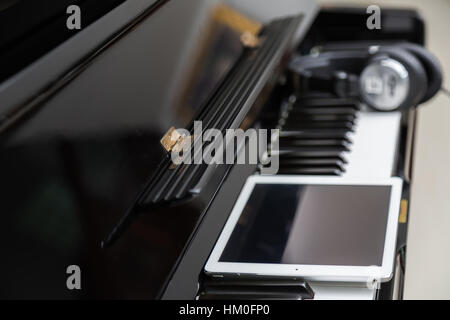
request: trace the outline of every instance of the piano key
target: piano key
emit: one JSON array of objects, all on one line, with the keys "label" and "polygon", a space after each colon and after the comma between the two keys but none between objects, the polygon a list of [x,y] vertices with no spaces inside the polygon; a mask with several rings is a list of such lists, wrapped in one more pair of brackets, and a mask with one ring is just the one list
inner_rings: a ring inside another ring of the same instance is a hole
[{"label": "piano key", "polygon": [[283,158],[279,160],[288,165],[294,164],[303,165],[319,166],[322,165],[331,165],[344,166],[346,163],[341,158],[337,157],[316,157],[318,158],[310,157],[305,157],[303,158]]},{"label": "piano key", "polygon": [[[280,149],[278,153],[280,158],[292,158],[315,157],[313,158],[322,157],[337,157],[343,160],[344,161],[346,153],[341,151],[324,151],[320,150],[312,151],[298,151],[294,149]],[[271,154],[275,154],[277,153],[273,153]]]},{"label": "piano key", "polygon": [[317,131],[310,130],[306,131],[306,130],[284,130],[279,133],[280,140],[283,138],[301,139],[322,140],[331,139],[335,139],[344,140],[350,143],[352,142],[347,131],[341,131],[337,132],[334,130],[326,132],[323,130],[315,130]]},{"label": "piano key", "polygon": [[329,129],[342,129],[352,131],[353,127],[354,127],[354,123],[347,121],[299,121],[295,119],[288,118],[285,123],[286,124],[282,127],[287,129],[291,128],[295,128],[299,130],[306,129],[322,129],[320,128]]},{"label": "piano key", "polygon": [[281,140],[280,143],[280,150],[286,149],[290,149],[298,151],[305,150],[322,150],[326,151],[330,150],[349,151],[350,151],[350,145],[345,143],[345,142],[338,143],[316,144],[305,144],[301,142],[303,141],[287,141]]},{"label": "piano key", "polygon": [[300,167],[301,166],[309,166],[313,167],[326,166],[335,166],[344,171],[345,169],[345,162],[338,158],[298,158],[300,159],[292,158],[287,158],[279,160],[281,165],[285,166],[291,166],[296,165]]},{"label": "piano key", "polygon": [[290,168],[286,169],[280,167],[278,174],[282,174],[280,175],[286,174],[290,175],[294,174],[299,175],[331,175],[336,176],[343,175],[341,171],[333,167],[317,168]]},{"label": "piano key", "polygon": [[359,104],[357,101],[350,99],[343,99],[337,98],[333,99],[327,98],[322,99],[320,98],[313,98],[309,99],[298,99],[295,104],[295,107],[304,108],[322,108],[326,107],[337,108],[345,107],[346,108],[350,108],[356,111],[360,110]]},{"label": "piano key", "polygon": [[330,114],[334,115],[339,114],[356,114],[357,110],[351,107],[332,107],[326,106],[328,107],[324,107],[302,108],[296,108],[294,107],[291,111],[290,109],[289,115],[319,115]]},{"label": "piano key", "polygon": [[292,138],[294,137],[286,137],[280,139],[280,143],[283,143],[301,146],[323,146],[332,145],[350,147],[351,143],[348,139],[311,139],[298,137]]},{"label": "piano key", "polygon": [[284,130],[289,131],[294,131],[301,132],[302,136],[309,137],[319,138],[324,137],[334,137],[339,138],[347,136],[349,134],[349,130],[341,128],[342,129],[332,128],[330,129],[326,128],[322,129],[312,128],[305,128],[301,130],[296,130],[296,128],[292,126],[293,127],[282,127],[282,133]]},{"label": "piano key", "polygon": [[309,121],[313,122],[320,121],[348,121],[354,123],[357,117],[356,118],[356,113],[350,113],[346,114],[291,114],[289,115],[289,119],[295,119],[299,121]]},{"label": "piano key", "polygon": [[291,150],[299,153],[312,152],[346,152],[350,151],[350,149],[344,146],[333,145],[323,146],[303,146],[289,145],[285,145],[281,144],[280,146],[280,150]]},{"label": "piano key", "polygon": [[348,162],[344,156],[322,156],[318,157],[310,156],[303,156],[293,153],[289,154],[283,154],[279,156],[280,161],[292,159],[294,159],[298,161],[302,160],[303,161],[312,161],[316,160],[321,159],[324,161],[337,162],[341,162],[345,164],[349,163]]},{"label": "piano key", "polygon": [[344,155],[348,160],[344,176],[349,177],[388,177],[392,176],[395,165],[396,158],[395,156],[397,148],[399,136],[401,119],[401,113],[397,112],[382,113],[376,112],[361,112],[358,116],[358,122],[355,128],[355,132],[350,135],[351,139],[354,141],[350,151]]},{"label": "piano key", "polygon": [[323,160],[321,161],[339,162],[343,162],[341,163],[347,164],[346,158],[337,156],[338,157],[329,156],[331,157],[297,157],[281,156],[280,159],[280,161],[284,159],[285,160],[293,159],[297,159],[297,161],[306,161],[304,162],[311,161],[316,161]]}]

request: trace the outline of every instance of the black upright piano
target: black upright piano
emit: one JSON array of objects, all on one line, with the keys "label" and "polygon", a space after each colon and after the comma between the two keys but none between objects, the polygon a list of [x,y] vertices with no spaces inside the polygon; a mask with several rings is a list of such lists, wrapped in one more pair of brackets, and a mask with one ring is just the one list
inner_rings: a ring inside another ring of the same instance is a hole
[{"label": "black upright piano", "polygon": [[[194,120],[202,120],[204,126],[224,130],[232,128],[275,128],[287,102],[300,110],[295,121],[287,119],[284,124],[292,131],[308,127],[333,135],[334,145],[315,144],[314,139],[297,154],[280,160],[280,174],[340,176],[351,170],[362,170],[352,163],[352,144],[343,143],[342,132],[356,135],[366,123],[357,103],[328,95],[295,100],[286,72],[288,63],[294,55],[307,53],[332,41],[407,41],[424,44],[424,23],[416,12],[408,10],[383,10],[384,29],[378,30],[361,29],[367,18],[365,8],[321,8],[312,0],[261,1],[213,0],[185,1],[181,0],[31,1],[0,1],[0,265],[1,299],[195,299],[203,274],[203,267],[247,177],[258,170],[258,165],[219,165],[212,168],[194,164],[172,168],[168,154],[161,144],[161,139],[171,127],[192,129]],[[396,132],[387,143],[393,147],[387,166],[392,173],[405,178],[404,199],[408,200],[415,112],[406,110],[392,119]],[[401,296],[407,223],[400,222],[395,277],[376,291],[374,298],[389,299]],[[71,30],[66,27],[67,7],[75,3],[81,8],[81,30]],[[81,290],[67,290],[67,267],[77,265],[82,272]],[[265,40],[256,47],[246,46],[241,39],[246,27]],[[314,117],[320,108],[325,113],[330,109],[345,116],[336,123]],[[279,145],[292,143],[289,137]]]}]

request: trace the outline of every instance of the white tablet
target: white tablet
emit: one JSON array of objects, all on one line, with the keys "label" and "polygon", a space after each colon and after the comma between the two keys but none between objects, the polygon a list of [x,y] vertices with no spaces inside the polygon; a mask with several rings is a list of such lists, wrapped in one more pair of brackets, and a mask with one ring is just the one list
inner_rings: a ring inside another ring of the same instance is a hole
[{"label": "white tablet", "polygon": [[350,179],[339,177],[260,176],[250,176],[247,181],[232,211],[205,267],[206,273],[224,276],[261,276],[301,278],[314,281],[342,281],[349,282],[384,281],[391,278],[395,253],[397,229],[403,181],[399,178],[377,179]]}]

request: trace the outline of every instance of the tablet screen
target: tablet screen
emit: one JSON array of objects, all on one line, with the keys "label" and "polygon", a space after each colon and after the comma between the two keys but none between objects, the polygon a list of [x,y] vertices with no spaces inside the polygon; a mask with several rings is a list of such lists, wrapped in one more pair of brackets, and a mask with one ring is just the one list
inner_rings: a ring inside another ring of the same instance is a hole
[{"label": "tablet screen", "polygon": [[270,184],[256,183],[250,196],[219,260],[221,262],[266,263],[324,265],[381,266],[382,262],[390,202],[391,185],[310,185],[288,184]]}]

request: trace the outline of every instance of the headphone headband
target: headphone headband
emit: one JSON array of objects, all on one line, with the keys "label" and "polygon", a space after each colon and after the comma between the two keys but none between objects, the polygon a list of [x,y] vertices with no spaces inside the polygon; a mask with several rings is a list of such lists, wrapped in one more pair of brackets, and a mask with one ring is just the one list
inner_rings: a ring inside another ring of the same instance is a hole
[{"label": "headphone headband", "polygon": [[369,59],[369,53],[361,51],[341,51],[337,52],[328,52],[315,56],[304,56],[292,60],[289,67],[293,77],[294,88],[300,93],[305,93],[311,91],[319,91],[332,92],[341,97],[355,97],[359,95],[358,82],[358,76],[363,70]]},{"label": "headphone headband", "polygon": [[[424,63],[429,59],[423,54],[424,48],[418,49],[412,44],[404,48],[400,46],[369,46],[362,48],[355,48],[347,50],[327,51],[316,55],[300,56],[293,59],[288,67],[294,87],[300,94],[312,91],[319,91],[332,93],[340,97],[351,97],[358,98],[373,108],[382,111],[389,111],[414,106],[436,94],[436,87],[442,83],[442,75],[436,59],[430,54],[434,59],[424,67]],[[427,73],[436,78],[433,87],[427,90],[428,84]],[[420,58],[416,57],[415,52],[421,53]]]}]

